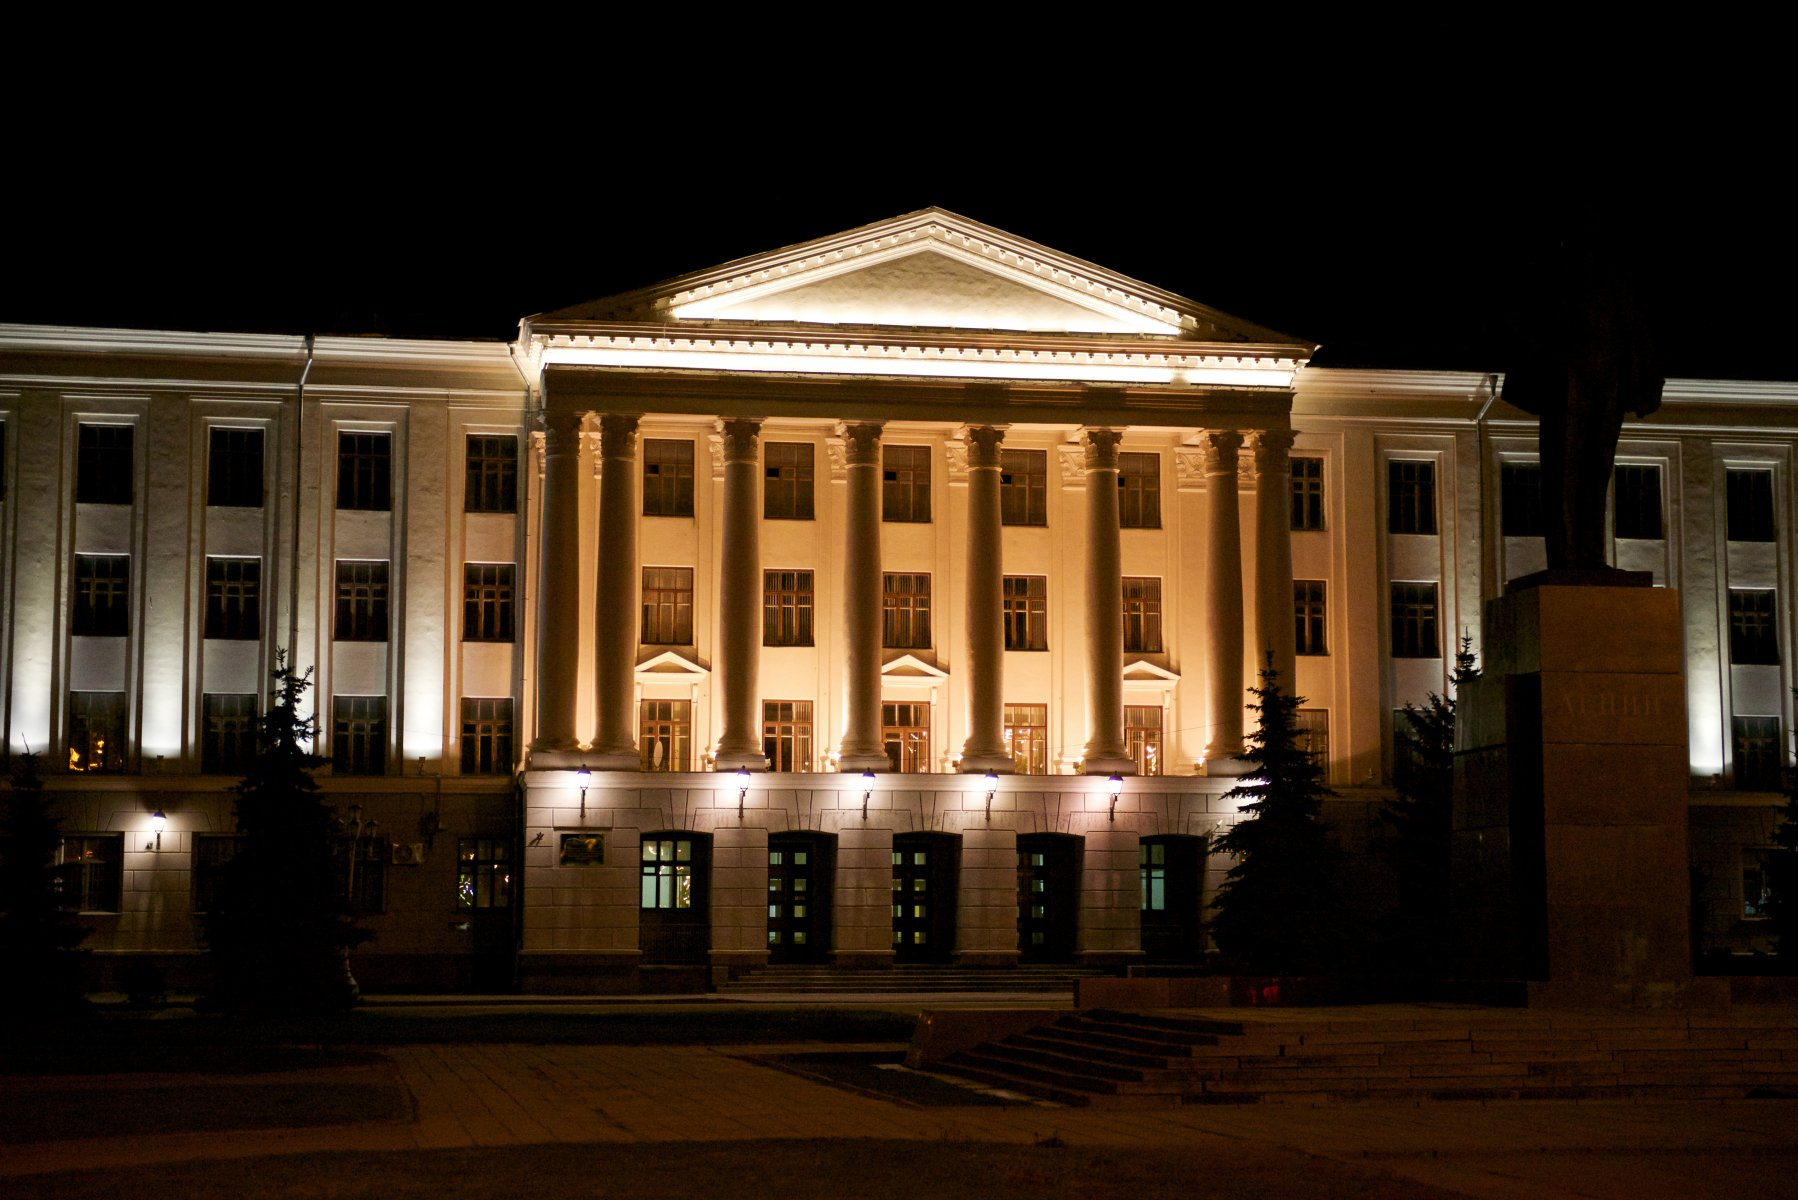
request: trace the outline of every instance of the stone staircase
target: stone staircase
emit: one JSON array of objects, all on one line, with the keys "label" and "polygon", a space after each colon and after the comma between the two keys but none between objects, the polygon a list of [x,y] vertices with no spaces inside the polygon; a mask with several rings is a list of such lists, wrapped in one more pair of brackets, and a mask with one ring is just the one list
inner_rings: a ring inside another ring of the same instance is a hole
[{"label": "stone staircase", "polygon": [[1366,1009],[1260,1010],[1240,1018],[1219,1013],[1130,1013],[1098,1009],[1069,1015],[1032,1030],[951,1054],[931,1069],[1070,1104],[1147,1107],[1202,1103],[1361,1101],[1366,1100],[1726,1098],[1772,1095],[1798,1098],[1798,1014],[1787,1008],[1725,1013],[1647,1012],[1610,1013],[1372,1007]]},{"label": "stone staircase", "polygon": [[751,969],[716,988],[720,995],[770,993],[961,993],[1006,992],[1058,993],[1071,998],[1076,981],[1103,973],[1096,970],[1060,965],[985,968],[924,964],[906,964],[883,968],[843,968],[824,965],[775,965]]}]

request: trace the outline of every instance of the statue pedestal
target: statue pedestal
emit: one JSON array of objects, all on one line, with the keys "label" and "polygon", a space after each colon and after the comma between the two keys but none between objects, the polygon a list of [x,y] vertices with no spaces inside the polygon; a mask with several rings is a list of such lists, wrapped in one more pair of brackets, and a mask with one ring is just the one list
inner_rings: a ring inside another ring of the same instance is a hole
[{"label": "statue pedestal", "polygon": [[1528,980],[1533,1005],[1676,1005],[1691,1000],[1687,839],[1688,761],[1679,598],[1675,591],[1638,586],[1582,586],[1544,577],[1486,605],[1483,674],[1458,694],[1453,878],[1466,977]]}]

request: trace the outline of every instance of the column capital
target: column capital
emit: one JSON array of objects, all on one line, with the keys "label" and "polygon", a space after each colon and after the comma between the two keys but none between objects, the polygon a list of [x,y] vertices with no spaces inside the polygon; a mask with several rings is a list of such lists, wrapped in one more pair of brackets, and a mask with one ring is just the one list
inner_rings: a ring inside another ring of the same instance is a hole
[{"label": "column capital", "polygon": [[637,434],[640,418],[634,415],[607,413],[600,417],[601,453],[604,458],[635,458]]},{"label": "column capital", "polygon": [[879,465],[882,424],[877,422],[840,423],[838,433],[843,439],[847,464],[852,466],[859,465]]},{"label": "column capital", "polygon": [[1235,475],[1238,467],[1238,455],[1244,441],[1242,434],[1234,430],[1207,430],[1202,436],[1201,444],[1205,453],[1205,472],[1207,476]]},{"label": "column capital", "polygon": [[1098,470],[1117,470],[1119,465],[1119,447],[1123,431],[1109,428],[1088,428],[1082,429],[1082,440],[1084,444],[1084,466],[1087,472]]},{"label": "column capital", "polygon": [[721,438],[721,459],[723,463],[747,462],[753,464],[758,461],[759,419],[732,418],[716,420],[715,427]]},{"label": "column capital", "polygon": [[1259,430],[1256,435],[1254,452],[1258,471],[1265,473],[1269,468],[1280,469],[1295,441],[1295,432],[1289,429]]},{"label": "column capital", "polygon": [[1005,431],[1003,427],[983,425],[965,427],[968,452],[968,464],[971,469],[988,468],[999,468],[1001,461],[1001,446]]},{"label": "column capital", "polygon": [[543,413],[545,453],[554,457],[578,452],[581,429],[584,413],[564,410],[553,410]]}]

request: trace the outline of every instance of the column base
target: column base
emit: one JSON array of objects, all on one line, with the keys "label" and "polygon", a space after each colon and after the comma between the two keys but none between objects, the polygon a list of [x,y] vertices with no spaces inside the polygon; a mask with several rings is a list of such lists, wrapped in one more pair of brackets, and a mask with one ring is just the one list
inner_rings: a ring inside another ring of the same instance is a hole
[{"label": "column base", "polygon": [[1089,753],[1081,761],[1081,773],[1087,775],[1108,775],[1133,776],[1137,774],[1137,767],[1134,759],[1120,754]]},{"label": "column base", "polygon": [[561,769],[576,770],[585,763],[587,757],[575,746],[571,745],[567,747],[535,745],[528,752],[527,769],[542,770]]},{"label": "column base", "polygon": [[1010,754],[1002,750],[988,751],[979,751],[965,747],[959,761],[959,771],[963,774],[981,774],[990,773],[1003,775],[1015,773],[1015,760]]},{"label": "column base", "polygon": [[1206,777],[1239,777],[1251,773],[1254,768],[1252,763],[1240,758],[1229,756],[1212,757],[1208,755],[1204,765],[1204,773]]},{"label": "column base", "polygon": [[764,752],[758,747],[751,750],[734,749],[730,750],[720,747],[714,758],[714,770],[724,772],[742,769],[754,773],[768,771],[768,761]]},{"label": "column base", "polygon": [[838,773],[858,773],[863,771],[890,772],[892,764],[884,750],[872,751],[853,751],[846,749],[839,752],[838,761]]}]

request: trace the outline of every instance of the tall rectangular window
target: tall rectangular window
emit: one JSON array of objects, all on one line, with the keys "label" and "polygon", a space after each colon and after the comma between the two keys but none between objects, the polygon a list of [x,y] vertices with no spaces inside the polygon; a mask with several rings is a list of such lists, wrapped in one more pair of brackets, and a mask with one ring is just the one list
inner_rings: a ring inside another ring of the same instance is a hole
[{"label": "tall rectangular window", "polygon": [[1295,456],[1290,461],[1291,503],[1291,528],[1296,531],[1305,530],[1321,530],[1325,528],[1324,490],[1324,460],[1320,457]]},{"label": "tall rectangular window", "polygon": [[1439,656],[1437,592],[1438,586],[1435,582],[1392,582],[1390,594],[1392,653],[1394,657],[1411,657],[1430,658]]},{"label": "tall rectangular window", "polygon": [[693,852],[694,841],[690,838],[645,838],[640,845],[640,908],[661,910],[690,909],[694,906]]},{"label": "tall rectangular window", "polygon": [[1541,537],[1545,534],[1541,480],[1541,466],[1537,463],[1505,462],[1500,466],[1501,498],[1501,532],[1504,537]]},{"label": "tall rectangular window", "polygon": [[248,772],[256,754],[256,696],[252,694],[208,694],[203,697],[202,772],[206,774],[242,775]]},{"label": "tall rectangular window", "polygon": [[691,701],[645,699],[640,702],[640,723],[639,740],[642,771],[683,772],[689,770],[689,750],[691,735]]},{"label": "tall rectangular window", "polygon": [[882,702],[882,738],[892,771],[904,773],[928,772],[930,768],[930,705],[924,702]]},{"label": "tall rectangular window", "polygon": [[504,838],[458,838],[457,909],[507,908],[512,904],[511,840]]},{"label": "tall rectangular window", "polygon": [[75,559],[74,595],[71,628],[73,636],[110,637],[128,636],[129,629],[130,557],[122,555],[77,555]]},{"label": "tall rectangular window", "polygon": [[1126,577],[1122,579],[1123,603],[1123,647],[1126,652],[1139,653],[1159,653],[1163,651],[1162,630],[1162,594],[1161,579],[1157,577]]},{"label": "tall rectangular window", "polygon": [[1781,719],[1777,716],[1737,716],[1732,718],[1732,737],[1734,785],[1738,790],[1779,791],[1783,785],[1784,755],[1781,734]]},{"label": "tall rectangular window", "polygon": [[241,843],[241,837],[236,835],[196,834],[193,838],[192,869],[192,913],[201,914],[213,911],[218,901],[225,869],[236,855]]},{"label": "tall rectangular window", "polygon": [[1154,453],[1127,452],[1119,454],[1119,528],[1157,529],[1161,527],[1161,513],[1159,499],[1159,478],[1160,456]]},{"label": "tall rectangular window", "polygon": [[1432,535],[1437,532],[1436,493],[1433,462],[1395,459],[1388,462],[1388,532],[1395,534],[1415,534]]},{"label": "tall rectangular window", "polygon": [[683,567],[643,567],[642,572],[642,617],[641,642],[645,645],[693,645],[693,569]]},{"label": "tall rectangular window", "polygon": [[1327,621],[1326,598],[1326,580],[1294,580],[1295,637],[1295,653],[1299,655],[1324,655],[1328,654],[1326,638]]},{"label": "tall rectangular window", "polygon": [[133,453],[134,427],[129,425],[83,424],[78,425],[76,499],[78,503],[101,504],[132,504],[134,492]]},{"label": "tall rectangular window", "polygon": [[264,486],[264,432],[261,428],[245,429],[215,427],[210,430],[207,493],[207,504],[216,507],[259,508],[263,506]]},{"label": "tall rectangular window", "polygon": [[1124,710],[1125,726],[1124,730],[1126,753],[1135,762],[1138,775],[1157,776],[1162,774],[1163,763],[1162,754],[1163,710],[1161,706],[1126,705]]},{"label": "tall rectangular window", "polygon": [[336,607],[335,636],[338,641],[389,641],[389,563],[385,561],[339,560],[336,565]]},{"label": "tall rectangular window", "polygon": [[208,639],[255,640],[260,639],[260,560],[252,558],[207,557],[206,605],[203,636]]},{"label": "tall rectangular window", "polygon": [[1664,538],[1661,478],[1661,468],[1657,465],[1619,464],[1614,468],[1614,536],[1619,539],[1658,540]]},{"label": "tall rectangular window", "polygon": [[1000,492],[1002,525],[1042,526],[1047,524],[1046,506],[1047,484],[1047,452],[1042,450],[1001,450]]},{"label": "tall rectangular window", "polygon": [[764,463],[764,519],[809,520],[814,518],[813,470],[814,448],[811,443],[790,443],[768,442],[763,445]]},{"label": "tall rectangular window", "polygon": [[1730,657],[1731,664],[1776,664],[1780,662],[1777,630],[1777,614],[1776,593],[1773,589],[1730,589],[1729,593]]},{"label": "tall rectangular window", "polygon": [[930,448],[923,446],[883,445],[883,520],[888,522],[925,523],[931,520],[931,489]]},{"label": "tall rectangular window", "polygon": [[70,692],[67,764],[70,771],[80,773],[115,773],[125,770],[126,697],[123,692]]},{"label": "tall rectangular window", "polygon": [[123,836],[118,834],[66,835],[60,842],[54,879],[58,903],[65,910],[83,912],[119,912],[122,887]]},{"label": "tall rectangular window", "polygon": [[1775,540],[1775,512],[1772,469],[1731,469],[1726,471],[1727,515],[1727,537],[1729,541],[1750,542],[1770,542]]},{"label": "tall rectangular window", "polygon": [[510,435],[468,435],[466,441],[464,512],[511,514],[517,511],[518,440]]},{"label": "tall rectangular window", "polygon": [[1047,651],[1047,619],[1046,614],[1047,576],[1004,576],[1002,583],[1002,614],[1005,650]]},{"label": "tall rectangular window", "polygon": [[1013,759],[1015,772],[1021,774],[1048,774],[1047,719],[1047,704],[1006,704],[1003,709],[1005,746]]},{"label": "tall rectangular window", "polygon": [[464,569],[464,607],[463,640],[477,642],[513,642],[515,634],[515,563],[466,563]]},{"label": "tall rectangular window", "polygon": [[513,741],[514,701],[509,697],[463,697],[460,706],[461,732],[461,772],[465,775],[502,775],[510,773],[514,764]]},{"label": "tall rectangular window", "polygon": [[386,774],[387,732],[387,698],[383,696],[338,696],[333,699],[332,743],[333,774],[378,776]]},{"label": "tall rectangular window", "polygon": [[694,516],[694,443],[689,439],[644,439],[643,444],[643,516],[690,517]]},{"label": "tall rectangular window", "polygon": [[392,439],[388,433],[354,432],[339,432],[338,449],[337,507],[341,510],[364,511],[391,511]]},{"label": "tall rectangular window", "polygon": [[1297,747],[1312,756],[1314,762],[1321,766],[1327,762],[1329,750],[1328,739],[1328,710],[1301,708],[1296,712]]},{"label": "tall rectangular window", "polygon": [[813,646],[813,573],[808,570],[764,570],[764,646]]},{"label": "tall rectangular window", "polygon": [[932,645],[930,612],[931,578],[929,574],[901,573],[884,573],[883,578],[883,647],[895,649],[928,649]]},{"label": "tall rectangular window", "polygon": [[811,701],[763,701],[763,730],[764,752],[770,764],[769,769],[778,772],[808,772],[812,770],[813,706]]}]

